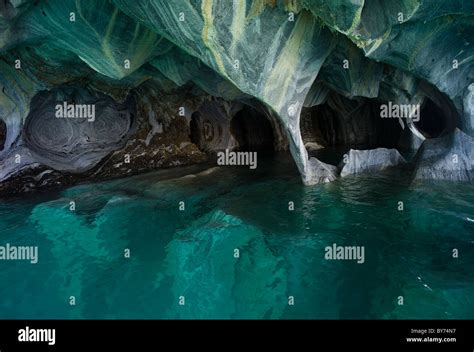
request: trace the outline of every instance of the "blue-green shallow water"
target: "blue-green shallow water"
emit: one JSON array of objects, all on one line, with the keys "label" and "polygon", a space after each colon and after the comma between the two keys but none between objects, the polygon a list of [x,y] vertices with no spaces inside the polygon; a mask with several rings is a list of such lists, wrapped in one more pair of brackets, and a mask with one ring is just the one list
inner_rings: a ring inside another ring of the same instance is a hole
[{"label": "blue-green shallow water", "polygon": [[[330,184],[308,187],[302,185],[292,161],[286,155],[259,161],[257,170],[229,166],[195,177],[169,178],[191,172],[197,173],[204,166],[165,171],[101,183],[82,185],[59,192],[0,201],[0,244],[39,245],[39,263],[0,261],[0,318],[474,318],[474,186],[465,184],[441,183],[414,186],[407,177],[395,174],[372,177],[349,177]],[[333,244],[365,246],[365,264],[352,261],[329,261],[324,259],[324,248]],[[70,200],[76,201],[76,212],[69,211]],[[124,248],[131,249],[131,259],[124,258]],[[76,296],[76,306],[69,306],[69,296]],[[459,249],[459,259],[452,258],[453,247]],[[178,211],[179,201],[185,201],[185,211]],[[288,210],[288,201],[296,203],[294,212]],[[288,296],[294,296],[295,306],[288,306]],[[185,306],[178,305],[179,296],[185,296]],[[404,296],[404,306],[397,305],[398,296]],[[397,210],[399,200],[404,202],[404,211]],[[234,248],[240,249],[240,258],[234,258]]]}]

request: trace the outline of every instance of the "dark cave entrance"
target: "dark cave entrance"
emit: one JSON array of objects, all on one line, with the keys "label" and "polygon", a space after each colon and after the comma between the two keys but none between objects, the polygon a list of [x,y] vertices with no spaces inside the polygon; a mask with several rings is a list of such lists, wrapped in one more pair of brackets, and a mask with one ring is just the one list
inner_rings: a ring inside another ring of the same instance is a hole
[{"label": "dark cave entrance", "polygon": [[201,114],[198,110],[192,114],[190,124],[190,141],[196,145],[200,150],[203,150],[203,140],[201,134]]},{"label": "dark cave entrance", "polygon": [[420,113],[420,120],[414,123],[417,129],[427,138],[434,138],[438,137],[445,132],[448,128],[447,120],[445,114],[442,109],[431,100],[430,99],[426,99],[424,104],[422,105]]},{"label": "dark cave entrance", "polygon": [[387,104],[382,100],[375,98],[356,98],[350,99],[333,91],[328,94],[325,102],[317,106],[303,108],[300,120],[300,127],[302,139],[309,156],[314,157],[328,164],[337,165],[349,149],[356,149],[397,148],[403,131],[398,118],[382,118],[380,113],[382,104]]},{"label": "dark cave entrance", "polygon": [[6,142],[7,128],[6,123],[2,120],[0,120],[0,150],[1,152],[4,148],[5,142]]},{"label": "dark cave entrance", "polygon": [[370,149],[382,147],[389,148],[396,148],[403,130],[397,118],[380,118],[380,106],[386,103],[378,99],[361,98],[355,99],[348,99],[332,91],[324,104],[303,109],[300,121],[301,132],[304,143],[315,148],[338,148]]},{"label": "dark cave entrance", "polygon": [[256,151],[273,152],[275,140],[272,126],[269,120],[262,114],[250,106],[246,106],[236,114],[231,121],[231,132],[238,144],[237,150],[241,151]]}]

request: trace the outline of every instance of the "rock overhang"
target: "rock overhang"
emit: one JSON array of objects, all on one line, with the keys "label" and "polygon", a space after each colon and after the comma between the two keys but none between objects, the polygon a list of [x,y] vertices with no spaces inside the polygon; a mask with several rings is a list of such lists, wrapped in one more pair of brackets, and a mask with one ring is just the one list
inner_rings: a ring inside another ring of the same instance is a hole
[{"label": "rock overhang", "polygon": [[19,141],[34,97],[42,90],[52,91],[68,84],[81,84],[123,102],[129,94],[145,83],[158,91],[167,92],[191,85],[212,96],[234,101],[256,99],[269,108],[282,125],[287,135],[290,149],[305,183],[310,184],[318,179],[301,137],[300,114],[304,106],[320,105],[321,90],[335,91],[349,98],[363,97],[368,98],[380,97],[397,102],[420,101],[431,95],[424,87],[428,84],[452,102],[459,117],[453,124],[472,134],[471,86],[474,79],[472,39],[474,32],[474,4],[468,1],[405,0],[390,3],[337,0],[266,1],[248,0],[232,2],[214,0],[186,1],[145,0],[100,2],[93,0],[71,1],[51,1],[10,1],[1,5],[0,31],[0,49],[2,53],[0,82],[3,87],[0,102],[2,119],[6,127],[3,155]]}]

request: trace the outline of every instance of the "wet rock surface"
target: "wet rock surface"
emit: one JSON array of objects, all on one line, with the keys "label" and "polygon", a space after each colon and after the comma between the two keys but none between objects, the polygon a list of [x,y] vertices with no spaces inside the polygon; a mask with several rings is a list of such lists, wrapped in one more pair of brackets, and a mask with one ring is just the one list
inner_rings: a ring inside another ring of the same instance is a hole
[{"label": "wet rock surface", "polygon": [[[117,0],[98,3],[94,0],[58,0],[20,1],[6,0],[0,7],[0,165],[4,170],[0,182],[4,182],[31,165],[38,164],[56,172],[93,178],[121,176],[157,168],[201,162],[211,153],[224,149],[258,149],[289,150],[305,184],[311,185],[332,180],[333,169],[311,160],[306,145],[312,153],[316,146],[355,149],[398,148],[416,149],[423,138],[437,138],[458,128],[472,136],[473,112],[474,50],[471,41],[474,31],[474,3],[466,1],[430,1],[368,2],[312,0],[290,1],[213,1]],[[73,95],[86,104],[96,103],[97,113],[95,123],[53,119],[51,105],[71,100]],[[421,105],[421,122],[400,117],[381,120],[379,107],[388,103]],[[21,149],[20,162],[11,163]]]},{"label": "wet rock surface", "polygon": [[311,178],[307,184],[318,184],[331,182],[335,180],[338,176],[338,167],[336,166],[325,163],[316,158],[310,157],[309,163],[313,171]]},{"label": "wet rock surface", "polygon": [[420,149],[416,157],[415,176],[416,181],[425,179],[432,180],[466,181],[470,182],[474,182],[474,138],[464,133],[457,128],[454,133],[438,138],[425,140]]},{"label": "wet rock surface", "polygon": [[353,150],[351,149],[347,155],[347,162],[345,162],[341,172],[341,177],[352,175],[363,174],[361,173],[378,172],[393,167],[399,166],[406,163],[405,159],[400,154],[396,149],[377,148],[379,149],[367,150]]}]

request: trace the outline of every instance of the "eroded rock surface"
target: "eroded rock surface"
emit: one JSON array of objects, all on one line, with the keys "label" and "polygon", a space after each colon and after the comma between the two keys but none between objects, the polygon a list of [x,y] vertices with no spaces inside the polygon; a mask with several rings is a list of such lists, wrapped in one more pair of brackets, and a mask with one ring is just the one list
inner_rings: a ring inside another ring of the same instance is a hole
[{"label": "eroded rock surface", "polygon": [[309,160],[310,167],[313,171],[311,175],[311,179],[309,181],[310,184],[315,184],[326,183],[334,181],[338,176],[338,170],[337,166],[331,165],[323,162],[316,158],[312,157]]},{"label": "eroded rock surface", "polygon": [[[233,120],[243,106],[252,106],[271,123],[274,150],[290,149],[305,184],[325,182],[333,177],[320,177],[321,165],[309,158],[304,144],[356,148],[413,148],[423,139],[450,133],[457,127],[469,134],[473,133],[473,112],[474,50],[471,42],[474,35],[474,3],[470,1],[413,0],[391,1],[311,0],[277,1],[246,0],[236,1],[199,0],[117,0],[101,2],[94,0],[57,0],[19,1],[7,0],[0,5],[0,121],[0,165],[12,178],[16,172],[36,163],[63,174],[70,172],[86,176],[125,175],[150,169],[203,161],[207,152],[240,146],[231,129]],[[47,101],[54,101],[58,95],[69,96],[66,87],[79,87],[98,99],[104,111],[98,119],[96,131],[73,122],[58,125],[59,121],[37,116],[37,95],[50,91],[51,97],[42,96]],[[419,104],[427,107],[421,122],[399,119],[380,121],[377,110],[380,103]],[[32,154],[15,167],[8,164],[20,147]],[[271,139],[265,127],[264,140]],[[123,163],[127,153],[132,161]]]},{"label": "eroded rock surface", "polygon": [[[124,104],[117,104],[109,97],[102,94],[93,95],[88,90],[73,88],[64,88],[56,91],[39,93],[32,101],[30,113],[26,119],[23,134],[25,144],[36,156],[37,161],[56,170],[81,173],[92,168],[109,153],[124,146],[129,136],[133,131],[133,108]],[[86,112],[83,117],[56,117],[57,110],[63,109],[65,102],[69,104],[73,102],[81,107],[81,113]]]},{"label": "eroded rock surface", "polygon": [[353,150],[351,149],[347,155],[347,161],[341,171],[341,178],[346,176],[372,172],[377,172],[406,163],[405,159],[400,154],[396,149],[377,148],[379,149],[367,150]]},{"label": "eroded rock surface", "polygon": [[419,151],[416,160],[415,179],[447,180],[456,181],[474,181],[474,138],[464,133],[457,128],[454,133],[440,138],[425,140]]}]

